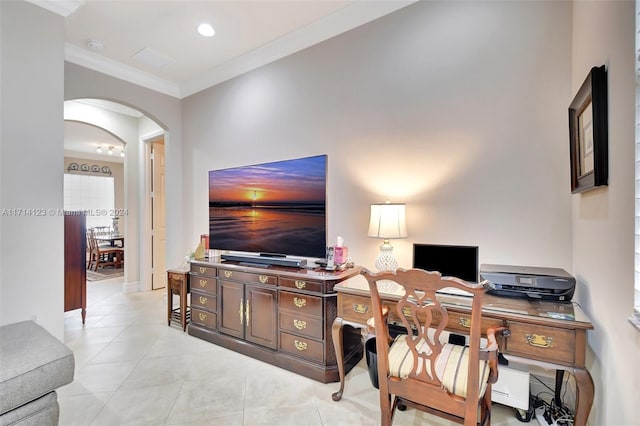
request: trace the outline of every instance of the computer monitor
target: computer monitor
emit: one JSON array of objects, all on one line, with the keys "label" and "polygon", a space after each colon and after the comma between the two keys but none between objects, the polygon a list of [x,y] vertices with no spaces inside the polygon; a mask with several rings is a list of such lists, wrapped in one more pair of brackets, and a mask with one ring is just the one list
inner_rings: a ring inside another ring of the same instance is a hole
[{"label": "computer monitor", "polygon": [[479,250],[477,246],[447,245],[423,244],[413,244],[413,267],[431,271],[438,271],[444,276],[453,276],[469,282],[478,282],[479,271],[478,254]]}]

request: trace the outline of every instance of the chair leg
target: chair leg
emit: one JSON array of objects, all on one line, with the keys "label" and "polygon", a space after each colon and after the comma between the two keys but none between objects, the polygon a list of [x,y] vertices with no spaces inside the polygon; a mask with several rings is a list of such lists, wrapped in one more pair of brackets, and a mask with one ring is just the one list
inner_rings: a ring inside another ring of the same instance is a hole
[{"label": "chair leg", "polygon": [[391,399],[389,394],[380,390],[380,398],[381,420],[381,426],[391,426],[392,416],[392,410]]}]

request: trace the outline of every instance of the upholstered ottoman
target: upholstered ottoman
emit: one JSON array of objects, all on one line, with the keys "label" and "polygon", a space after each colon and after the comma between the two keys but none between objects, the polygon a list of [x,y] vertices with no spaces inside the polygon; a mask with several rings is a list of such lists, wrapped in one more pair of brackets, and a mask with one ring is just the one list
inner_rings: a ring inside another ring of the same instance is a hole
[{"label": "upholstered ottoman", "polygon": [[58,424],[59,410],[55,389],[73,381],[75,361],[72,351],[44,329],[32,321],[25,321],[0,327],[0,425],[41,426]]}]

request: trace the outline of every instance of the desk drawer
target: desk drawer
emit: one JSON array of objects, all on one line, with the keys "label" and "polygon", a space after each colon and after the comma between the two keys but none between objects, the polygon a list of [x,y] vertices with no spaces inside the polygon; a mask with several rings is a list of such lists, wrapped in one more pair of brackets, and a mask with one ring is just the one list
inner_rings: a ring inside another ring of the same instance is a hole
[{"label": "desk drawer", "polygon": [[373,309],[370,297],[344,294],[341,294],[338,300],[340,302],[337,307],[338,311],[337,316],[344,320],[362,324],[366,324],[367,320],[373,317]]},{"label": "desk drawer", "polygon": [[576,342],[574,330],[561,329],[515,322],[508,322],[507,326],[512,334],[506,340],[506,353],[532,359],[536,359],[544,361],[572,365],[575,361],[574,355],[576,347]]},{"label": "desk drawer", "polygon": [[191,294],[191,303],[192,307],[207,310],[212,312],[216,312],[216,295],[212,295],[207,293],[201,293],[194,290]]},{"label": "desk drawer", "polygon": [[214,278],[205,277],[197,275],[192,275],[190,281],[192,289],[197,291],[204,292],[215,295],[217,293],[216,284],[216,279]]},{"label": "desk drawer", "polygon": [[191,263],[191,272],[196,274],[209,276],[212,277],[216,277],[216,275],[217,271],[215,267],[205,266],[200,265]]},{"label": "desk drawer", "polygon": [[323,319],[310,317],[285,311],[281,311],[279,314],[279,325],[281,330],[317,339],[323,339]]},{"label": "desk drawer", "polygon": [[203,326],[212,329],[216,329],[216,314],[214,313],[203,311],[194,307],[191,311],[191,322],[200,326]]},{"label": "desk drawer", "polygon": [[319,362],[323,362],[323,344],[324,343],[282,332],[280,334],[280,349],[285,352],[295,356],[304,358]]},{"label": "desk drawer", "polygon": [[320,297],[311,296],[283,291],[280,291],[279,304],[280,309],[295,313],[300,313],[318,317],[322,317],[322,298]]},{"label": "desk drawer", "polygon": [[[448,311],[449,318],[448,323],[447,330],[454,332],[457,331],[461,332],[463,334],[469,334],[470,325],[471,319],[471,315]],[[488,328],[493,327],[498,327],[502,325],[502,321],[498,319],[482,317],[482,334],[485,335]]]}]

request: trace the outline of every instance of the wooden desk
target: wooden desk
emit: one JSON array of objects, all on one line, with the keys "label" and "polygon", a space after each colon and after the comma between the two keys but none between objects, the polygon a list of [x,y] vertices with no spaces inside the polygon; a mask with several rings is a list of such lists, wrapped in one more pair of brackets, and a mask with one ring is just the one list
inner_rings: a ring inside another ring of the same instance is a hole
[{"label": "wooden desk", "polygon": [[[594,394],[594,385],[590,373],[585,369],[586,335],[587,330],[593,329],[593,325],[577,303],[560,303],[506,298],[486,295],[483,304],[483,329],[496,325],[502,325],[509,328],[511,335],[500,339],[500,350],[510,360],[517,362],[555,370],[559,372],[556,377],[556,386],[561,385],[564,371],[568,371],[575,376],[576,386],[576,404],[575,425],[585,425],[593,402]],[[333,323],[332,333],[340,379],[340,389],[332,395],[333,401],[339,401],[343,395],[345,374],[344,359],[352,357],[355,350],[345,355],[343,345],[343,325],[349,325],[356,328],[366,327],[367,320],[373,316],[370,296],[367,284],[363,277],[357,277],[334,286],[337,293],[337,316]],[[448,330],[455,333],[465,334],[470,320],[470,303],[466,297],[442,294],[439,300],[446,306],[449,313]],[[384,303],[389,305],[389,322],[400,322],[395,306],[400,297],[396,294],[380,291]]]}]

